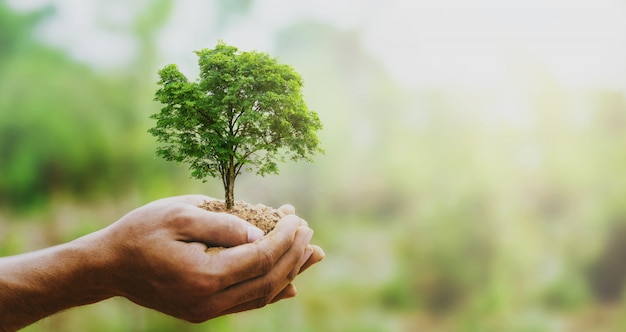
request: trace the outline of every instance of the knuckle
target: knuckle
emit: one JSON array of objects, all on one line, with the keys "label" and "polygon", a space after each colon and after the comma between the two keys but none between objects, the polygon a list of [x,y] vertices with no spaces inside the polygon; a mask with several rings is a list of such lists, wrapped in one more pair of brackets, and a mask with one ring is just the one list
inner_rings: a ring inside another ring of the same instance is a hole
[{"label": "knuckle", "polygon": [[220,306],[210,302],[215,302],[213,301],[206,301],[200,300],[193,303],[186,307],[186,311],[183,317],[181,318],[191,323],[201,323],[211,319],[217,316],[216,310]]},{"label": "knuckle", "polygon": [[296,269],[292,269],[287,276],[287,281],[291,282],[295,279],[298,274],[300,269],[294,268]]},{"label": "knuckle", "polygon": [[215,293],[222,289],[226,288],[227,282],[223,276],[223,274],[217,275],[218,274],[203,273],[201,277],[197,278],[194,288],[198,291],[199,294],[203,294],[210,295]]},{"label": "knuckle", "polygon": [[270,303],[274,296],[274,293],[276,289],[278,284],[278,280],[271,275],[267,275],[265,279],[261,285],[261,297],[257,301],[256,308],[261,308],[265,306]]},{"label": "knuckle", "polygon": [[199,303],[189,303],[181,318],[191,323],[200,323],[205,321],[209,319],[207,312],[203,308]]},{"label": "knuckle", "polygon": [[193,220],[193,218],[190,214],[187,206],[177,204],[170,207],[170,208],[167,214],[167,218],[172,224],[178,228],[184,228],[188,226]]},{"label": "knuckle", "polygon": [[256,305],[255,305],[257,309],[260,308],[262,308],[266,306],[271,302],[272,298],[269,294],[267,294],[258,299]]},{"label": "knuckle", "polygon": [[263,275],[267,274],[271,271],[274,266],[275,262],[275,260],[274,256],[272,252],[268,250],[265,250],[262,248],[257,247],[256,254],[257,254],[257,258],[259,262],[260,273]]},{"label": "knuckle", "polygon": [[258,309],[265,307],[268,303],[269,305],[269,301],[267,301],[266,297],[261,297],[263,298],[258,299],[255,305],[255,308]]}]

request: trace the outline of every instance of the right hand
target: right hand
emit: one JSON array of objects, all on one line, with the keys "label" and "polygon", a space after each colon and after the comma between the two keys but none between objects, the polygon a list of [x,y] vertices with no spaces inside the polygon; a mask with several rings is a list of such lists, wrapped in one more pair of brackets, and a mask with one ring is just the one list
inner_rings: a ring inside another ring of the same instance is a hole
[{"label": "right hand", "polygon": [[[210,212],[197,207],[201,202],[211,198],[199,195],[189,195],[158,200],[132,211],[110,226],[82,239],[93,243],[108,264],[105,284],[110,286],[114,295],[121,295],[138,304],[192,322],[200,322],[223,315],[261,307],[284,298],[295,296],[295,289],[291,283],[298,273],[325,257],[320,247],[308,245],[313,233],[303,220],[290,213],[278,222],[275,229],[261,239],[255,230],[251,232],[250,224],[232,215]],[[214,246],[227,247],[221,250],[206,250]]]}]

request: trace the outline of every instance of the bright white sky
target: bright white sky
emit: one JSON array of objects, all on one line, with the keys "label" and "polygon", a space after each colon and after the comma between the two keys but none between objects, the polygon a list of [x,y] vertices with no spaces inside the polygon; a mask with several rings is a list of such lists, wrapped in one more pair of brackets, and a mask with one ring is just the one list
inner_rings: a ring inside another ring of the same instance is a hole
[{"label": "bright white sky", "polygon": [[589,85],[615,85],[624,86],[626,70],[626,7],[618,1],[604,0],[581,1],[577,0],[535,0],[513,1],[490,0],[410,2],[394,2],[373,18],[365,37],[372,52],[379,54],[385,59],[391,71],[404,81],[422,84],[440,83],[449,84],[498,86],[511,71],[511,67],[531,62],[533,66],[545,67],[561,84],[575,87]]},{"label": "bright white sky", "polygon": [[[626,4],[619,0],[392,0],[388,1],[356,0],[305,0],[301,1],[279,0],[257,1],[251,18],[242,18],[227,28],[221,36],[214,35],[207,23],[215,20],[212,2],[203,0],[179,0],[169,26],[160,34],[160,49],[169,63],[185,58],[196,61],[191,51],[210,46],[219,38],[244,49],[257,49],[271,51],[273,31],[307,17],[327,22],[343,29],[359,29],[367,49],[381,60],[392,75],[406,86],[498,87],[509,80],[512,71],[538,70],[545,71],[564,86],[580,88],[599,86],[626,89]],[[99,26],[104,18],[112,26],[125,27],[148,0],[125,1],[121,0],[95,1],[52,0],[10,0],[14,7],[27,10],[49,3],[57,3],[58,15],[41,27],[40,34],[47,42],[65,49],[77,59],[105,68],[119,66],[132,58],[136,48],[135,40],[121,33],[105,32]]]}]

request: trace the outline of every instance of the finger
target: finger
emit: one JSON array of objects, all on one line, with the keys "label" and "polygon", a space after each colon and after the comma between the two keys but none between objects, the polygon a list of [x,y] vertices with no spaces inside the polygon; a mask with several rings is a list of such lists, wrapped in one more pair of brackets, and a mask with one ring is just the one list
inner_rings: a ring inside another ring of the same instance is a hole
[{"label": "finger", "polygon": [[[285,216],[294,215],[295,215],[295,208],[292,206],[288,204],[286,204],[278,208],[279,212],[282,212]],[[301,226],[309,227],[308,226],[308,222],[306,222],[306,220],[300,218],[300,222]]]},{"label": "finger", "polygon": [[205,244],[210,247],[217,246],[228,247],[232,247],[255,241],[264,235],[263,231],[247,222],[231,214],[212,212],[192,206],[188,206],[177,220],[178,224],[176,228],[177,233],[182,241],[189,242],[200,242]]},{"label": "finger", "polygon": [[295,286],[291,283],[289,283],[279,294],[270,301],[270,303],[274,303],[279,301],[283,299],[292,298],[296,296],[297,294],[297,290]]},{"label": "finger", "polygon": [[[259,299],[256,299],[240,304],[221,312],[218,316],[222,316],[250,310],[259,308]],[[281,300],[288,299],[292,298],[298,295],[298,291],[293,284],[289,284],[274,298],[267,304],[275,303]]]},{"label": "finger", "polygon": [[[249,310],[258,308],[259,299],[255,299],[245,303],[235,306],[224,311],[219,314],[220,316]],[[295,297],[297,294],[297,290],[295,286],[290,283],[273,299],[269,303],[275,303],[281,300]]]},{"label": "finger", "polygon": [[322,248],[316,245],[310,245],[313,251],[311,255],[308,260],[304,263],[300,269],[299,273],[303,272],[311,266],[321,261],[325,258],[325,253]]},{"label": "finger", "polygon": [[[259,299],[255,299],[245,303],[232,307],[222,312],[217,316],[220,316],[259,308],[258,307]],[[295,297],[297,294],[297,290],[295,286],[290,283],[273,299],[269,303],[275,303],[281,300]]]},{"label": "finger", "polygon": [[305,227],[299,227],[296,233],[295,239],[287,252],[280,258],[272,269],[268,273],[262,274],[255,278],[249,279],[235,285],[227,288],[216,294],[216,298],[222,299],[221,303],[227,308],[235,308],[248,302],[252,301],[255,308],[259,308],[269,303],[275,298],[288,286],[298,273],[302,257],[312,236],[313,231]]},{"label": "finger", "polygon": [[295,214],[295,207],[289,204],[285,204],[278,208],[279,211],[286,215],[291,215]]},{"label": "finger", "polygon": [[[245,311],[259,308],[259,303],[260,299],[256,299],[237,305],[219,313],[216,317]],[[273,299],[269,303],[274,303],[284,299],[292,298],[297,295],[297,290],[295,286],[290,283]]]},{"label": "finger", "polygon": [[299,225],[299,218],[293,216],[286,217],[277,222],[275,229],[266,236],[255,242],[211,253],[210,259],[215,261],[215,263],[207,266],[218,266],[224,270],[218,272],[222,277],[224,282],[224,286],[230,286],[252,278],[264,275],[270,272],[282,256],[290,250],[294,243]]}]

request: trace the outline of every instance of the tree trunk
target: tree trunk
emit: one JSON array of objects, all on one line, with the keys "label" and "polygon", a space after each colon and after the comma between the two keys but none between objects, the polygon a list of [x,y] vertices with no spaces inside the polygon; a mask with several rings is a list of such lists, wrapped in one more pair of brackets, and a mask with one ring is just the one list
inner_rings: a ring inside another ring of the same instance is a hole
[{"label": "tree trunk", "polygon": [[235,171],[234,162],[231,162],[227,171],[226,177],[224,185],[225,193],[225,199],[226,207],[229,211],[234,205],[234,185],[236,176]]},{"label": "tree trunk", "polygon": [[226,207],[229,211],[234,205],[234,175],[230,180],[228,184],[228,188],[226,190],[226,198],[225,196]]}]

